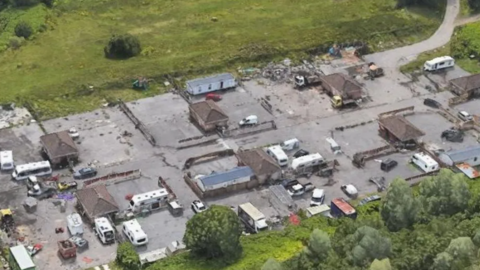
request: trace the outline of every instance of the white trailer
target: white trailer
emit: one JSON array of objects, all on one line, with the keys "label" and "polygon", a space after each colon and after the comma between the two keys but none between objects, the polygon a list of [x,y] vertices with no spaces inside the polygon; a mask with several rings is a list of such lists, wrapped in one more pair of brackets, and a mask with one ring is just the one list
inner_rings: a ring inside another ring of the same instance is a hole
[{"label": "white trailer", "polygon": [[264,230],[268,229],[268,225],[266,221],[266,217],[255,207],[250,203],[246,203],[238,206],[238,215],[240,219],[245,225],[247,230],[252,233],[257,233]]},{"label": "white trailer", "polygon": [[452,67],[455,65],[455,61],[452,57],[448,56],[441,56],[443,57],[438,57],[431,60],[425,62],[424,65],[424,70],[427,71],[433,71],[440,70],[446,68]]},{"label": "white trailer", "polygon": [[237,87],[237,83],[233,75],[229,73],[222,73],[224,74],[219,74],[203,78],[193,79],[195,80],[190,80],[186,82],[186,91],[191,95],[197,95],[204,94],[216,91],[229,89]]},{"label": "white trailer", "polygon": [[84,230],[83,229],[83,222],[80,215],[78,213],[74,213],[67,216],[67,226],[71,235],[74,236],[79,235],[83,235]]},{"label": "white trailer", "polygon": [[14,166],[13,155],[12,151],[0,151],[0,170],[10,170],[14,169]]},{"label": "white trailer", "polygon": [[324,158],[318,153],[313,153],[315,154],[312,154],[300,157],[293,160],[291,165],[292,169],[296,171],[305,168],[314,166],[319,165],[324,162]]}]

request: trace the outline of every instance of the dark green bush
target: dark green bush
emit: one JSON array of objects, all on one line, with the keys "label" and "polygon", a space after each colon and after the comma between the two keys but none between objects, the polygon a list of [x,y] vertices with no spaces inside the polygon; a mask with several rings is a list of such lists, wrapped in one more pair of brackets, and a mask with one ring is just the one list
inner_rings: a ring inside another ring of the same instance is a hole
[{"label": "dark green bush", "polygon": [[31,25],[26,22],[19,22],[15,27],[15,35],[18,37],[22,37],[26,39],[27,39],[32,35],[33,31]]},{"label": "dark green bush", "polygon": [[12,5],[16,7],[26,7],[35,5],[39,3],[39,0],[11,0]]},{"label": "dark green bush", "polygon": [[105,57],[113,59],[124,59],[132,57],[138,55],[141,51],[141,47],[138,38],[129,34],[119,35],[120,36],[113,35],[104,49]]},{"label": "dark green bush", "polygon": [[140,269],[140,261],[139,256],[134,247],[130,242],[125,242],[123,243],[122,243],[118,246],[117,251],[116,262],[125,269],[132,270],[136,270]]}]

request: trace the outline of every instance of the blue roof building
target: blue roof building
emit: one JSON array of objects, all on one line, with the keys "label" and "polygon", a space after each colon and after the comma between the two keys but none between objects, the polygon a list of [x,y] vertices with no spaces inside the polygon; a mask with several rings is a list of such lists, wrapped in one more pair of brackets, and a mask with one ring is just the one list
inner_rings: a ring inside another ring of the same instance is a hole
[{"label": "blue roof building", "polygon": [[254,173],[250,167],[246,166],[240,166],[242,167],[237,167],[228,171],[222,172],[215,172],[209,175],[201,176],[197,178],[197,183],[202,191],[212,190],[221,188],[225,188],[230,185],[242,183],[250,181]]}]

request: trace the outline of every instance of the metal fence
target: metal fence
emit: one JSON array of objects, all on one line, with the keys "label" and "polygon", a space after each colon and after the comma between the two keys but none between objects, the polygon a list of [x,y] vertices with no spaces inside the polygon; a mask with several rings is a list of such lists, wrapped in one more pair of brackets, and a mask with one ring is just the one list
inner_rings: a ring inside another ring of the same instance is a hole
[{"label": "metal fence", "polygon": [[145,126],[133,113],[123,101],[120,101],[118,105],[120,110],[125,113],[128,118],[134,123],[136,129],[138,129],[152,146],[156,146],[156,141],[154,137],[150,134],[148,130]]}]

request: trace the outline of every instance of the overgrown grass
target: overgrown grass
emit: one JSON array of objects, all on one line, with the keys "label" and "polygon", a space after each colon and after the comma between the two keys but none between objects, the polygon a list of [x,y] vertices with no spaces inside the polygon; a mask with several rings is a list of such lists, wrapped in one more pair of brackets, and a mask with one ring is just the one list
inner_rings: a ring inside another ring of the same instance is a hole
[{"label": "overgrown grass", "polygon": [[[441,21],[442,11],[430,11],[420,8],[405,10],[394,10],[395,0],[302,0],[298,1],[286,0],[244,0],[234,1],[212,0],[187,0],[183,1],[149,0],[140,1],[132,0],[61,0],[51,12],[40,6],[25,10],[15,11],[22,16],[38,20],[32,13],[45,12],[45,24],[52,29],[40,35],[19,50],[7,51],[0,56],[0,71],[3,76],[0,82],[0,102],[29,100],[35,102],[43,119],[93,109],[99,106],[106,97],[132,99],[161,93],[164,74],[183,75],[194,75],[227,70],[235,70],[240,66],[246,67],[285,57],[297,59],[319,48],[325,48],[336,42],[353,41],[367,41],[375,51],[418,41],[432,34]],[[104,59],[103,48],[112,34],[126,32],[139,36],[144,54],[128,60],[116,61]],[[139,75],[156,79],[149,93],[136,93],[130,90],[132,80]],[[83,85],[94,85],[96,90],[85,95]],[[17,19],[12,15],[8,15],[7,21]],[[6,14],[14,14],[8,10]]]}]

